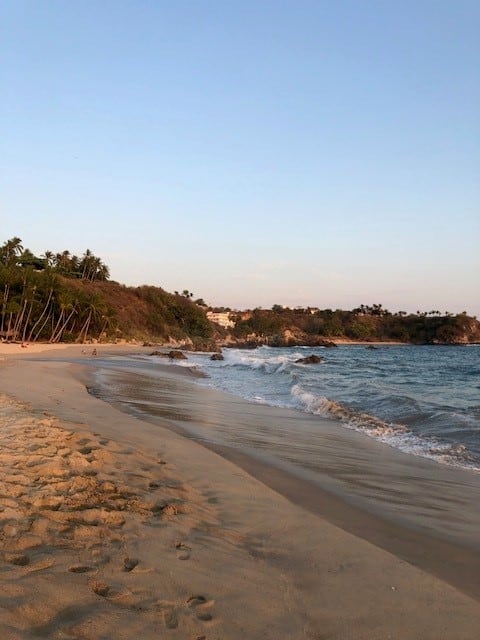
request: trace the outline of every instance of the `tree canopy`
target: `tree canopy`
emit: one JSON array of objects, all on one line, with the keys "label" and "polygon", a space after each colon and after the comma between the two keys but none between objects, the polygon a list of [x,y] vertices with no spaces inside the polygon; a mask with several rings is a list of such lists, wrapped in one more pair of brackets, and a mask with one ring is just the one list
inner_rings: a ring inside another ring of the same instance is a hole
[{"label": "tree canopy", "polygon": [[213,331],[203,309],[191,301],[192,294],[185,290],[181,296],[170,294],[158,287],[128,288],[109,281],[110,273],[108,266],[88,248],[80,258],[67,250],[57,252],[46,250],[42,256],[37,256],[24,246],[20,238],[14,237],[0,245],[0,339],[17,341],[82,342],[123,338],[192,339],[208,341]]}]

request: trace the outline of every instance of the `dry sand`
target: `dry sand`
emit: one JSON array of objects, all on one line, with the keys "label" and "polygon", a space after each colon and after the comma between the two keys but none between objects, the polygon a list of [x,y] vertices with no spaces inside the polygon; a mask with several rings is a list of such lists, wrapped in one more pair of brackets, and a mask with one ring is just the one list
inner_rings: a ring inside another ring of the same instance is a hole
[{"label": "dry sand", "polygon": [[[480,629],[480,603],[445,582],[409,564],[394,555],[348,533],[280,496],[227,460],[173,432],[139,421],[90,396],[69,363],[29,359],[40,347],[11,350],[12,345],[0,346],[0,572],[0,638],[7,640],[43,638],[87,640],[220,639],[478,640]],[[81,353],[76,347],[65,350],[64,354]]]}]

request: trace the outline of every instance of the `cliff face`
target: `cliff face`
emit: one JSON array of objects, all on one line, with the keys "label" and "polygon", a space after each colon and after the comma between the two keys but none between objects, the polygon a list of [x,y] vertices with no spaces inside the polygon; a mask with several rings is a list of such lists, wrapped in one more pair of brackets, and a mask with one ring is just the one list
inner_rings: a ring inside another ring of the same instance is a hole
[{"label": "cliff face", "polygon": [[462,332],[458,338],[460,343],[480,343],[480,322],[477,320],[472,318],[468,318],[465,323],[465,326],[462,327]]},{"label": "cliff face", "polygon": [[224,338],[220,340],[220,345],[225,347],[248,348],[254,348],[259,346],[284,347],[309,346],[314,347],[318,346],[329,347],[336,347],[334,342],[320,335],[310,335],[296,328],[291,328],[271,335],[265,334],[260,335],[254,332],[249,334],[242,338],[229,334]]},{"label": "cliff face", "polygon": [[475,318],[470,317],[464,314],[457,315],[452,324],[440,329],[436,343],[443,342],[450,344],[465,344],[480,343],[480,322]]}]

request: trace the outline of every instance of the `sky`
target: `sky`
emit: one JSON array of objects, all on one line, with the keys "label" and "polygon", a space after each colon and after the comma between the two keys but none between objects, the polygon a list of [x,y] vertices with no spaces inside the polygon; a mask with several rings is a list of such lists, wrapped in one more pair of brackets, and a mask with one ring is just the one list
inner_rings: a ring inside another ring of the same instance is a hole
[{"label": "sky", "polygon": [[351,309],[361,304],[380,303],[392,311],[437,310],[480,314],[480,5],[478,0],[211,0],[3,0],[0,11],[0,243],[16,235],[36,254],[67,249],[80,256],[88,247],[110,267],[112,279],[130,285],[152,284],[170,291],[188,289],[212,305],[246,308],[280,305]]}]

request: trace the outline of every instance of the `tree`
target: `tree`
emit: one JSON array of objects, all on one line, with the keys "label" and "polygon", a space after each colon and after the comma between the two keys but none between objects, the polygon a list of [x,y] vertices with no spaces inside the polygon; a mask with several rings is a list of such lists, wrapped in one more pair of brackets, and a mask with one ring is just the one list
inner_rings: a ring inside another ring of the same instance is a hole
[{"label": "tree", "polygon": [[57,253],[54,260],[55,266],[57,270],[63,273],[67,274],[70,270],[70,259],[71,253],[67,250],[65,250],[61,253]]},{"label": "tree", "polygon": [[43,258],[45,268],[50,268],[53,266],[55,257],[52,251],[46,250],[41,258]]},{"label": "tree", "polygon": [[91,325],[94,325],[96,320],[101,319],[105,317],[106,309],[105,305],[101,297],[93,293],[87,301],[86,307],[82,304],[82,316],[81,320],[83,323],[78,334],[76,341],[81,343],[86,341]]},{"label": "tree", "polygon": [[34,255],[29,249],[25,249],[17,259],[18,265],[22,267],[31,267],[36,270],[43,270],[45,266],[43,259]]},{"label": "tree", "polygon": [[17,261],[17,257],[23,252],[23,247],[21,239],[19,237],[15,237],[11,239],[6,241],[0,248],[0,260],[5,266],[9,266],[16,265]]}]

